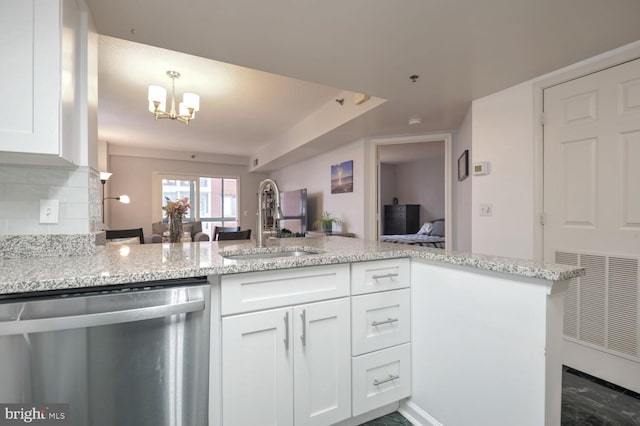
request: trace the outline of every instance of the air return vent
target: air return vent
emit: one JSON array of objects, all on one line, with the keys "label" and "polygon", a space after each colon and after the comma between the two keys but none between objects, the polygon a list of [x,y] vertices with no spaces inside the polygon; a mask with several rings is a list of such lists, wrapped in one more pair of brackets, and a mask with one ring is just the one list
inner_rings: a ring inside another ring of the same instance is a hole
[{"label": "air return vent", "polygon": [[633,358],[639,361],[639,290],[640,286],[639,273],[639,258],[621,257],[562,251],[557,251],[555,258],[556,263],[586,267],[586,276],[570,280],[568,291],[565,295],[565,308],[564,331],[565,336],[605,349],[611,353]]}]

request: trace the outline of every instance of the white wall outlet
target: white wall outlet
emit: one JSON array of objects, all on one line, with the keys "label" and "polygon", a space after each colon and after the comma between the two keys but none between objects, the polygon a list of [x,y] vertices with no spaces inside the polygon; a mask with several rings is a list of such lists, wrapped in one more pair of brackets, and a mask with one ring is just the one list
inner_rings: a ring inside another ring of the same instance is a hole
[{"label": "white wall outlet", "polygon": [[493,211],[491,203],[480,204],[480,216],[492,216]]},{"label": "white wall outlet", "polygon": [[40,223],[57,224],[59,219],[59,200],[49,199],[40,199]]}]

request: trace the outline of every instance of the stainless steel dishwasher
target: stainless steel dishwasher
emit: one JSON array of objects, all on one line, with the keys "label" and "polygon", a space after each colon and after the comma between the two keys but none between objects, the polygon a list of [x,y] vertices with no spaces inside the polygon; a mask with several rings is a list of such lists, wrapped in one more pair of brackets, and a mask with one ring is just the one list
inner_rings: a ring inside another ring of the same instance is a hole
[{"label": "stainless steel dishwasher", "polygon": [[0,299],[0,403],[52,403],[69,404],[68,424],[75,426],[174,426],[206,425],[208,414],[210,287],[203,278],[153,282],[116,288],[112,287],[71,293],[38,295]]}]

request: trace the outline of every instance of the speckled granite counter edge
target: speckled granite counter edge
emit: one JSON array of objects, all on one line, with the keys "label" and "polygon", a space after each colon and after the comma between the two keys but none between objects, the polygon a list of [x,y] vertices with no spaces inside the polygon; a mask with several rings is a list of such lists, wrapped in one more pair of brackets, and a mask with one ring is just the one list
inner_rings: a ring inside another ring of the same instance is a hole
[{"label": "speckled granite counter edge", "polygon": [[61,257],[74,256],[85,256],[95,254],[97,245],[104,244],[105,232],[99,232],[87,234],[47,234],[35,235],[31,234],[27,235],[0,235],[0,258],[8,259],[15,258]]},{"label": "speckled granite counter edge", "polygon": [[506,273],[512,275],[552,281],[560,281],[583,275],[584,269],[572,267],[548,269],[531,267],[526,265],[505,264],[499,261],[481,260],[409,250],[403,251],[347,255],[339,255],[321,254],[292,259],[284,258],[261,261],[244,262],[233,265],[226,265],[206,267],[192,267],[170,270],[125,272],[113,274],[90,275],[47,279],[37,281],[15,282],[3,285],[0,289],[0,294],[36,292],[41,291],[82,288],[184,278],[214,275],[225,275],[239,273],[268,271],[301,267],[305,267],[408,257],[448,264],[471,267],[482,270]]},{"label": "speckled granite counter edge", "polygon": [[433,249],[428,252],[413,250],[408,250],[407,256],[414,258],[435,261],[448,264],[470,267],[482,270],[504,273],[531,278],[542,279],[552,281],[561,281],[579,277],[585,275],[585,269],[578,267],[569,265],[538,263],[531,261],[500,257],[450,252],[438,252]]}]

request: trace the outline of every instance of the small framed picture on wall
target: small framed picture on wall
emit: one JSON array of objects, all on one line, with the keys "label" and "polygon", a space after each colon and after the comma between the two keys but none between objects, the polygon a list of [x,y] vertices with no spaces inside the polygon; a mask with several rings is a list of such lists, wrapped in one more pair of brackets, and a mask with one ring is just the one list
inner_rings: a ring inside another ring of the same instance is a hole
[{"label": "small framed picture on wall", "polygon": [[468,159],[469,151],[465,150],[458,159],[458,181],[462,181],[468,177],[469,173],[469,157]]},{"label": "small framed picture on wall", "polygon": [[350,160],[331,166],[331,192],[332,194],[353,192],[353,160]]}]

